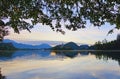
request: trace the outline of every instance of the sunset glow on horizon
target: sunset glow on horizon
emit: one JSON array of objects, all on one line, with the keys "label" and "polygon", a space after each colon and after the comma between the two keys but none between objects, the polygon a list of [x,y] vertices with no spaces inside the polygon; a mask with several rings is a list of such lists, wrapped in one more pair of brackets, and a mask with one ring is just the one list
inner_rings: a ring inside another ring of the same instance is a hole
[{"label": "sunset glow on horizon", "polygon": [[119,32],[119,30],[114,30],[114,33],[107,35],[107,34],[109,31],[110,30],[114,28],[115,27],[108,25],[110,24],[107,24],[99,28],[97,27],[89,26],[88,24],[88,27],[84,29],[80,29],[76,31],[71,31],[64,28],[62,29],[66,31],[65,35],[62,34],[58,32],[52,31],[50,27],[49,26],[45,26],[44,24],[44,26],[41,24],[37,24],[32,30],[31,28],[31,33],[30,33],[27,31],[21,31],[20,34],[13,33],[15,32],[11,29],[10,31],[10,35],[6,36],[5,39],[9,39],[14,40],[18,42],[27,41],[59,41],[68,42],[72,41],[78,43],[89,44],[93,44],[98,41],[103,41],[101,40],[107,39],[108,41],[115,40],[117,35]]}]

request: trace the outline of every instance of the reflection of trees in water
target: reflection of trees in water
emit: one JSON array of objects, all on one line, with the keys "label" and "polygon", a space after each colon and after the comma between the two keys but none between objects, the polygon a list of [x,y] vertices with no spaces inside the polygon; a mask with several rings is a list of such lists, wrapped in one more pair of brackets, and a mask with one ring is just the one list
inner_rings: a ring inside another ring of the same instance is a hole
[{"label": "reflection of trees in water", "polygon": [[89,55],[89,52],[87,51],[85,52],[80,52],[81,57],[82,56],[86,56]]},{"label": "reflection of trees in water", "polygon": [[120,66],[120,52],[92,52],[92,55],[93,53],[96,57],[96,58],[105,60],[106,61],[110,59],[118,61],[118,62]]},{"label": "reflection of trees in water", "polygon": [[90,53],[88,52],[82,52],[70,51],[56,51],[56,53],[55,51],[56,55],[65,56],[70,58],[74,58],[74,57],[78,56],[79,52],[81,54],[79,55],[86,56]]},{"label": "reflection of trees in water", "polygon": [[4,51],[0,50],[0,57],[11,57],[12,55],[15,51],[10,51],[12,50],[8,51]]},{"label": "reflection of trees in water", "polygon": [[[113,60],[118,61],[119,66],[120,64],[120,52],[92,52],[90,53],[95,55],[97,59],[104,59],[102,60],[106,61],[110,59]],[[81,52],[69,51],[71,52],[67,51],[65,52],[61,51],[57,51],[56,54],[59,55],[68,57],[73,58],[77,56],[79,52],[81,54],[79,55],[85,56],[89,55],[89,52],[85,51],[87,52]]]},{"label": "reflection of trees in water", "polygon": [[6,79],[6,77],[2,75],[1,68],[0,69],[0,79]]},{"label": "reflection of trees in water", "polygon": [[64,56],[72,58],[76,57],[78,54],[78,52],[70,52],[72,51],[68,52],[58,51],[54,52],[56,53],[56,55]]},{"label": "reflection of trees in water", "polygon": [[11,51],[13,50],[7,51],[4,50],[3,52],[1,49],[0,54],[1,59],[4,58],[12,59],[13,58],[19,57],[32,56],[34,55],[42,57],[46,57],[50,55],[50,51],[46,51],[36,50],[19,50],[13,51],[15,50]]},{"label": "reflection of trees in water", "polygon": [[[20,55],[25,56],[23,55],[27,56],[25,55],[30,55],[34,53],[38,54],[40,56],[45,57],[50,55],[50,52],[43,51],[45,52],[37,51],[33,51],[29,50],[31,51],[0,51],[0,57],[6,57],[10,58],[14,55],[13,54],[16,56],[22,56]],[[120,66],[120,52],[98,52],[94,51],[96,52],[91,52],[91,54],[93,54],[97,57],[95,58],[102,59],[105,61],[109,60],[110,59],[118,61],[118,62]],[[54,51],[55,55],[60,55],[58,56],[73,58],[79,55],[78,54],[82,55],[80,56],[86,56],[90,53],[87,51]]]}]

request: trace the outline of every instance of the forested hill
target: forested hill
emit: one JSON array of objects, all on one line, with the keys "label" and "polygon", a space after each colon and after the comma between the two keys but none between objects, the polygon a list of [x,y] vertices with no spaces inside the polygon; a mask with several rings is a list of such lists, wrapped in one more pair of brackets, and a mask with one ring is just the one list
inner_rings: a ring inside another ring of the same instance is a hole
[{"label": "forested hill", "polygon": [[120,50],[120,35],[118,35],[116,40],[108,42],[106,41],[108,40],[104,40],[101,42],[99,41],[94,44],[94,45],[90,47],[90,49],[103,50]]},{"label": "forested hill", "polygon": [[16,50],[18,48],[14,47],[14,45],[12,43],[0,43],[0,50]]},{"label": "forested hill", "polygon": [[50,48],[53,50],[88,50],[89,48],[90,47],[86,44],[78,46],[76,43],[72,42],[67,42],[69,43],[59,45],[55,45],[57,46]]}]

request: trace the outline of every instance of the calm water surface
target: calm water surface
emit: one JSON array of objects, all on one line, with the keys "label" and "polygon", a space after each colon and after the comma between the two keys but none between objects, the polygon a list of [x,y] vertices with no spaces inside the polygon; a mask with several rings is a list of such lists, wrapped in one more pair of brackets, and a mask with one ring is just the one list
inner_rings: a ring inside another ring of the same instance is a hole
[{"label": "calm water surface", "polygon": [[72,52],[74,51],[68,52],[61,52],[63,51],[55,52],[48,51],[32,50],[22,50],[20,51],[1,51],[0,54],[0,67],[3,75],[6,76],[6,79],[120,79],[120,52]]}]

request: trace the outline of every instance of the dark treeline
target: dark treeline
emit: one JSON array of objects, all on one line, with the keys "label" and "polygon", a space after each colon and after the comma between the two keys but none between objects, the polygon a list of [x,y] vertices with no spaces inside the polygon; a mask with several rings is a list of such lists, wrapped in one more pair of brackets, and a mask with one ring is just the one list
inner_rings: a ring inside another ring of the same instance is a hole
[{"label": "dark treeline", "polygon": [[16,49],[12,43],[0,43],[0,50],[16,50],[17,48]]},{"label": "dark treeline", "polygon": [[93,46],[91,47],[97,50],[120,50],[120,41],[114,40],[115,41],[111,41],[106,43],[98,42]]},{"label": "dark treeline", "polygon": [[107,40],[103,40],[102,42],[99,41],[94,44],[94,45],[90,47],[91,49],[102,50],[120,50],[120,33],[117,37],[117,39],[113,41],[107,42]]},{"label": "dark treeline", "polygon": [[12,43],[0,43],[0,57],[11,57],[13,53],[17,50],[17,47],[16,49]]}]

